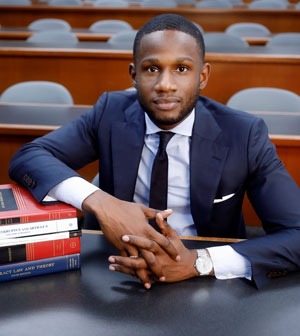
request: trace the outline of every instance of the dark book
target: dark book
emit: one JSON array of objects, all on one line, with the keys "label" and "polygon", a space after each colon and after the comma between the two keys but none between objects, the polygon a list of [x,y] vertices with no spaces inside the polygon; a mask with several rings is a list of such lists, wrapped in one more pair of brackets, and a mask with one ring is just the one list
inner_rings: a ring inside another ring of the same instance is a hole
[{"label": "dark book", "polygon": [[2,282],[25,278],[59,272],[66,271],[74,270],[80,268],[80,255],[78,252],[77,254],[67,255],[50,258],[31,261],[22,262],[18,263],[8,264],[0,266],[0,282]]}]

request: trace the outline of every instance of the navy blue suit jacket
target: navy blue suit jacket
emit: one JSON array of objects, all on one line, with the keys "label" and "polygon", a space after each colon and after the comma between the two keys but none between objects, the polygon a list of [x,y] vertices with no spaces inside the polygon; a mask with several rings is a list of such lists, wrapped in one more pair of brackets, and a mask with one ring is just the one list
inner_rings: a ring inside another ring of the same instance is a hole
[{"label": "navy blue suit jacket", "polygon": [[[190,154],[190,194],[192,215],[199,235],[219,237],[245,237],[245,228],[241,210],[245,191],[261,220],[268,235],[233,244],[232,247],[251,261],[253,278],[257,286],[265,284],[269,278],[299,269],[300,263],[300,191],[283,166],[277,155],[273,144],[269,141],[267,127],[261,119],[249,114],[229,108],[205,97],[199,97],[196,107]],[[99,158],[100,188],[121,199],[129,201],[133,200],[136,179],[144,141],[145,127],[145,117],[134,92],[121,91],[103,94],[92,109],[75,121],[24,146],[14,157],[10,166],[10,174],[12,178],[29,189],[40,202],[50,189],[67,178],[78,174],[74,171]],[[214,200],[231,194],[235,195],[224,202],[214,203]]]}]

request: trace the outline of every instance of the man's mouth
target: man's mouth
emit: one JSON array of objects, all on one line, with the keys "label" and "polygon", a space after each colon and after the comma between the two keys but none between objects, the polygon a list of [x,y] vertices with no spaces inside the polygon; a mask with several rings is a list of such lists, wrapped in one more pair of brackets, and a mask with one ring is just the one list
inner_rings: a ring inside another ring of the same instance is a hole
[{"label": "man's mouth", "polygon": [[178,105],[180,100],[179,99],[174,97],[169,97],[171,98],[157,98],[153,100],[154,104],[156,105],[157,109],[167,111],[175,109]]}]

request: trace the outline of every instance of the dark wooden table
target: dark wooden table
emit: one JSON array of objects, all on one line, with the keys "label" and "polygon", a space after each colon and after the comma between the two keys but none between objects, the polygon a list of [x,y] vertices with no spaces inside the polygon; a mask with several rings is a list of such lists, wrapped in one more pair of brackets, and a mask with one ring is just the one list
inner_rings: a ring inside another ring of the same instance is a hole
[{"label": "dark wooden table", "polygon": [[[102,235],[85,232],[82,237],[81,270],[53,274],[1,283],[0,290],[0,298],[3,308],[0,315],[1,334],[19,336],[27,335],[60,336],[70,335],[75,336],[91,336],[98,335],[113,336],[117,335],[130,336],[172,336],[195,335],[218,336],[251,336],[255,335],[290,336],[298,336],[300,324],[299,316],[300,310],[300,273],[294,273],[282,278],[274,279],[268,287],[258,290],[251,286],[245,281],[238,279],[221,281],[211,278],[196,278],[173,284],[154,284],[150,290],[144,289],[139,281],[123,274],[109,271],[107,259],[113,250]],[[184,240],[186,245],[193,248],[201,248],[224,243],[220,241]]]}]

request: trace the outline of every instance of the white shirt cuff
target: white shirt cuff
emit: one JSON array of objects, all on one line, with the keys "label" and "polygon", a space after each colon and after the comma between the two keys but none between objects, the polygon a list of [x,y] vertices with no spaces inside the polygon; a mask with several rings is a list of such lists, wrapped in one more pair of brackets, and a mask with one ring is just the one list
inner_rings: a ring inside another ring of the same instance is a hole
[{"label": "white shirt cuff", "polygon": [[206,249],[208,250],[212,260],[214,268],[214,272],[217,279],[245,278],[251,281],[252,274],[250,261],[235,251],[232,247],[228,245],[223,245],[225,246],[220,246],[208,248]]},{"label": "white shirt cuff", "polygon": [[53,188],[49,191],[47,196],[42,200],[45,202],[49,201],[58,200],[62,202],[70,204],[80,210],[82,210],[82,204],[85,199],[94,192],[100,189],[94,185],[80,177],[72,177],[65,180],[60,183]]}]

